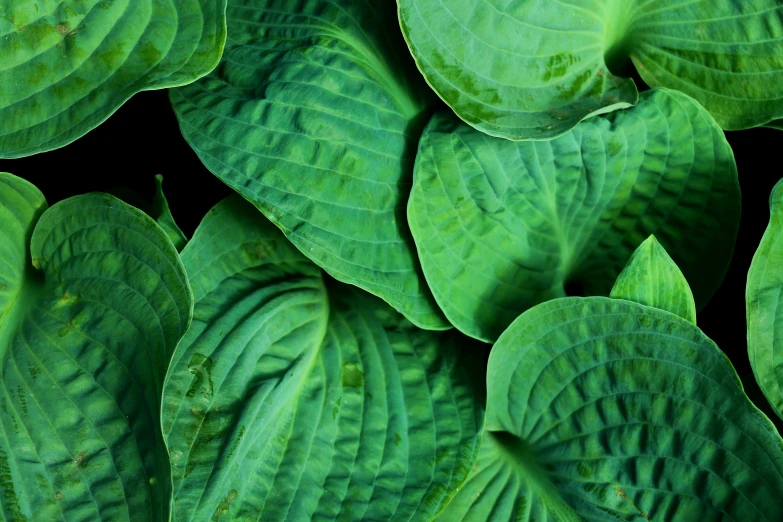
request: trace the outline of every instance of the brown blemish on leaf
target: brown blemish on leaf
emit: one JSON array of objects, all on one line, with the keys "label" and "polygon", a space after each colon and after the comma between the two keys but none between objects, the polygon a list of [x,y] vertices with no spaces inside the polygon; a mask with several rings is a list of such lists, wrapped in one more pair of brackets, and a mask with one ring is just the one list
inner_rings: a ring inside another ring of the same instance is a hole
[{"label": "brown blemish on leaf", "polygon": [[213,522],[218,522],[221,516],[228,512],[230,507],[230,503],[237,497],[237,491],[232,489],[227,495],[220,503],[213,514],[212,519]]},{"label": "brown blemish on leaf", "polygon": [[70,302],[74,303],[79,301],[79,298],[75,296],[71,295],[66,292],[62,296],[59,300],[59,305],[64,305]]},{"label": "brown blemish on leaf", "polygon": [[82,28],[77,28],[71,31],[67,23],[68,22],[62,22],[55,25],[54,28],[56,31],[65,37],[71,37],[77,34]]},{"label": "brown blemish on leaf", "polygon": [[619,487],[615,487],[615,493],[622,499],[630,503],[633,507],[639,514],[642,517],[647,520],[651,520],[648,514],[640,509],[630,497]]},{"label": "brown blemish on leaf", "polygon": [[82,468],[88,467],[87,466],[86,462],[87,454],[88,453],[81,451],[83,452],[78,452],[75,456],[74,463],[77,467]]}]

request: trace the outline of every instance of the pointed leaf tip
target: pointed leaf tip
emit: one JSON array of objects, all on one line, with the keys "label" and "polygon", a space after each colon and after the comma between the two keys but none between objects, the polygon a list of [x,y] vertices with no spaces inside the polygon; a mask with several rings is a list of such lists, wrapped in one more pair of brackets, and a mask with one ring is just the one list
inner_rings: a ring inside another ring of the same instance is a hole
[{"label": "pointed leaf tip", "polygon": [[696,310],[694,298],[687,281],[677,265],[652,234],[636,250],[619,276],[610,294],[612,298],[623,299],[664,310],[675,314],[696,325]]},{"label": "pointed leaf tip", "polygon": [[178,252],[181,252],[188,242],[188,239],[176,223],[171,212],[162,188],[164,176],[158,173],[155,177],[156,189],[151,206],[150,215],[166,233],[176,248]]}]

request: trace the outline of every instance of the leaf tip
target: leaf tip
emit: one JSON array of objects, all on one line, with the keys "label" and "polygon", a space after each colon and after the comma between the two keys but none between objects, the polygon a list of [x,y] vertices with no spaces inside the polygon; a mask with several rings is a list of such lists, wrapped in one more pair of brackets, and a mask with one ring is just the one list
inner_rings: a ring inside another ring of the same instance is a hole
[{"label": "leaf tip", "polygon": [[639,245],[618,277],[610,294],[612,298],[623,299],[658,308],[675,314],[696,325],[696,310],[694,298],[687,281],[677,265],[653,234],[651,235]]}]

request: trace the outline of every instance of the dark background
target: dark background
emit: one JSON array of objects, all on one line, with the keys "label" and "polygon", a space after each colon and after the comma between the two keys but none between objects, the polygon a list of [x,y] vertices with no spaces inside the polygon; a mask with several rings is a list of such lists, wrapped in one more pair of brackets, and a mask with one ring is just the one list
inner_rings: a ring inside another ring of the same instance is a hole
[{"label": "dark background", "polygon": [[[173,216],[189,238],[205,213],[231,191],[204,167],[182,137],[165,90],[138,93],[103,124],[77,141],[59,150],[15,160],[0,160],[0,171],[10,172],[32,182],[44,193],[50,205],[68,197],[93,191],[107,191],[120,186],[132,189],[151,197],[154,190],[154,174],[164,174],[164,188]],[[772,188],[783,175],[775,160],[778,147],[783,146],[783,132],[770,129],[753,129],[748,131],[726,133],[736,156],[743,201],[742,220],[733,260],[725,281],[712,300],[698,316],[699,327],[730,357],[752,400],[783,430],[783,423],[778,422],[755,383],[747,355],[744,287],[748,269],[769,219],[768,198]]]}]

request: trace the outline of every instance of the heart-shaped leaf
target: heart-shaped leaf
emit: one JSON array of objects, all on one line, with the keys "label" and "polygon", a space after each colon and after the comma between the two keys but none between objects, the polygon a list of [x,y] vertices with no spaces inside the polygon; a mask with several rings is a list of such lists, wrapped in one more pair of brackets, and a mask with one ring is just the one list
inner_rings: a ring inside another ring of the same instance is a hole
[{"label": "heart-shaped leaf", "polygon": [[424,283],[405,215],[417,145],[431,95],[413,66],[394,20],[394,7],[391,2],[339,1],[281,2],[273,0],[231,0],[228,7],[229,38],[223,60],[213,74],[185,88],[172,90],[171,98],[184,135],[206,166],[217,176],[259,208],[307,256],[338,280],[354,284],[384,299],[418,326],[437,330],[449,327]]},{"label": "heart-shaped leaf", "polygon": [[400,22],[409,47],[427,81],[464,121],[490,135],[513,139],[550,139],[564,133],[588,116],[634,104],[638,95],[633,81],[614,75],[630,58],[644,81],[652,87],[669,87],[689,94],[708,109],[724,129],[741,129],[762,125],[783,116],[783,33],[780,29],[783,7],[778,0],[699,0],[675,2],[668,0],[589,0],[569,1],[533,0],[490,1],[468,0],[431,1],[423,0],[398,0]]},{"label": "heart-shaped leaf", "polygon": [[460,330],[482,340],[494,341],[521,312],[548,299],[565,296],[567,285],[579,284],[584,295],[608,295],[616,278],[635,248],[652,233],[662,243],[682,270],[694,290],[697,305],[703,306],[716,290],[728,268],[739,224],[740,196],[735,160],[725,137],[710,115],[692,99],[675,91],[660,89],[646,92],[636,107],[583,122],[568,134],[548,142],[515,142],[486,136],[447,113],[437,114],[424,132],[416,164],[414,185],[407,214],[425,275],[436,300],[450,321]]},{"label": "heart-shaped leaf", "polygon": [[79,0],[36,2],[25,0],[9,0],[0,5],[0,144],[0,158],[14,158],[54,149],[72,142],[103,122],[136,92],[186,84],[208,73],[218,63],[226,37],[225,20],[225,0],[137,0],[120,2],[101,0]]},{"label": "heart-shaped leaf", "polygon": [[192,295],[177,252],[163,231],[147,216],[110,195],[94,194],[72,198],[47,209],[43,196],[31,184],[8,174],[0,174],[0,345],[0,487],[4,520],[77,520],[168,521],[171,490],[170,471],[159,422],[161,392],[168,360],[191,319]]},{"label": "heart-shaped leaf", "polygon": [[443,507],[466,477],[477,450],[477,434],[483,418],[481,361],[474,360],[475,347],[458,354],[459,334],[419,330],[378,298],[333,280],[324,281],[321,270],[300,253],[252,206],[235,195],[212,209],[181,254],[197,298],[193,325],[176,350],[164,389],[163,414],[164,433],[171,457],[175,499],[173,515],[176,520],[429,520]]},{"label": "heart-shaped leaf", "polygon": [[728,359],[695,325],[671,313],[623,300],[592,297],[556,299],[535,307],[519,317],[494,346],[489,360],[487,417],[479,457],[468,479],[439,519],[445,521],[634,521],[783,521],[783,442],[770,421],[748,400]]},{"label": "heart-shaped leaf", "polygon": [[783,419],[783,323],[783,308],[780,301],[783,288],[783,246],[780,242],[783,238],[783,182],[779,182],[775,187],[770,198],[770,221],[752,261],[747,280],[746,294],[748,347],[751,365],[759,386],[777,414]]}]

